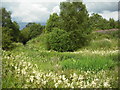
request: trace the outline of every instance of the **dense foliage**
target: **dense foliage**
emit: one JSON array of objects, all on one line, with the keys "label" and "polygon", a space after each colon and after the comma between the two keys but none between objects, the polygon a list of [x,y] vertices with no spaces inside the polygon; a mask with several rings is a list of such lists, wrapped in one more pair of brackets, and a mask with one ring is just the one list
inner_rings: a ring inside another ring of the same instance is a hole
[{"label": "dense foliage", "polygon": [[20,33],[19,28],[19,26],[15,21],[13,22],[12,23],[11,16],[10,17],[11,13],[7,11],[6,10],[5,8],[1,8],[0,11],[1,13],[2,11],[2,21],[1,20],[0,22],[2,22],[2,34],[3,33],[2,38],[3,40],[2,41],[3,45],[2,43],[2,49],[9,50],[7,49],[11,49],[12,46],[13,48],[12,42],[18,42],[19,40]]},{"label": "dense foliage", "polygon": [[12,48],[13,48],[12,39],[12,35],[11,37],[10,32],[13,30],[5,27],[3,27],[2,30],[2,48],[6,50],[8,50]]},{"label": "dense foliage", "polygon": [[[87,11],[86,6],[81,2],[61,2],[60,5],[60,13],[59,15],[56,13],[51,14],[46,24],[46,26],[42,26],[41,24],[33,23],[28,23],[25,28],[23,28],[20,32],[19,27],[19,26],[17,22],[11,20],[11,12],[6,10],[5,8],[1,8],[0,11],[1,13],[2,11],[2,17],[1,24],[3,28],[2,33],[3,31],[3,35],[2,37],[4,41],[1,42],[3,42],[2,49],[6,49],[7,50],[12,48],[13,47],[14,47],[12,43],[17,42],[21,42],[24,44],[25,44],[30,40],[42,34],[43,33],[48,34],[48,37],[54,37],[58,33],[56,32],[62,30],[61,32],[65,31],[66,35],[63,32],[63,36],[62,34],[58,34],[60,42],[65,44],[64,41],[68,40],[66,44],[70,44],[65,46],[58,45],[60,44],[55,42],[57,41],[54,41],[57,37],[56,38],[46,39],[48,50],[53,49],[51,50],[61,51],[74,51],[85,46],[89,44],[90,40],[92,39],[91,34],[91,33],[94,29],[95,31],[98,30],[103,29],[101,30],[108,29],[118,28],[118,21],[116,21],[112,18],[111,18],[108,20],[104,19],[101,15],[94,13],[90,16],[89,15]],[[56,46],[54,47],[54,45],[56,45],[59,46],[59,49],[54,49],[56,48]],[[56,34],[52,36],[50,32],[54,33]],[[52,44],[49,44],[50,40]],[[54,28],[58,28],[59,29],[54,29]],[[61,47],[63,49],[61,50],[60,49]],[[57,31],[53,31],[53,30],[57,30]],[[52,46],[51,48],[50,45],[52,45]],[[45,36],[47,37],[46,34]],[[61,37],[63,38],[60,38]]]},{"label": "dense foliage", "polygon": [[45,27],[40,24],[32,23],[28,23],[28,26],[27,24],[25,29],[24,27],[24,29],[20,31],[19,28],[19,26],[17,22],[11,20],[11,12],[7,11],[5,8],[1,8],[0,11],[1,13],[2,11],[2,20],[0,22],[2,22],[2,28],[1,30],[3,34],[2,37],[3,41],[2,39],[2,49],[7,50],[12,49],[14,47],[13,43],[16,42],[23,42],[21,43],[26,44],[27,41],[41,34],[43,29],[45,29],[43,28]]},{"label": "dense foliage", "polygon": [[73,46],[69,37],[71,37],[68,35],[70,34],[65,31],[57,28],[53,28],[52,32],[50,32],[47,36],[47,40],[46,38],[47,42],[47,47],[50,51],[50,49],[57,51],[63,52],[64,51],[73,51],[74,50],[74,46]]},{"label": "dense foliage", "polygon": [[20,32],[19,29],[19,25],[15,22],[16,21],[12,22],[11,17],[11,13],[6,10],[5,8],[1,8],[0,10],[2,11],[2,27],[6,27],[7,28],[12,29],[10,33],[12,34],[10,34],[11,36],[12,38],[13,36],[12,41],[15,42],[19,41],[19,36]]},{"label": "dense foliage", "polygon": [[46,31],[44,32],[48,32],[47,33],[52,31],[53,28],[60,28],[60,17],[56,14],[58,13],[54,13],[51,15],[50,16],[46,24]]},{"label": "dense foliage", "polygon": [[90,17],[90,23],[93,28],[93,30],[100,30],[109,29],[118,28],[118,21],[116,21],[112,18],[111,18],[108,20],[104,19],[102,16],[96,13],[93,13]]},{"label": "dense foliage", "polygon": [[[10,13],[4,8],[0,10],[3,10],[3,17],[2,30],[0,26],[0,30],[2,31],[2,42],[3,46],[1,47],[5,50],[2,50],[2,88],[59,88],[99,88],[114,88],[117,90],[119,90],[119,81],[118,83],[119,78],[118,71],[120,63],[118,56],[119,51],[118,48],[118,36],[119,30],[112,28],[117,28],[117,22],[112,19],[108,20],[102,18],[102,16],[95,14],[89,17],[88,13],[85,6],[82,2],[77,3],[75,2],[64,2],[59,5],[61,10],[60,15],[53,13],[48,20],[45,27],[39,24],[35,23],[28,23],[25,28],[19,31],[19,25],[11,20]],[[110,30],[97,30],[99,29],[112,29]],[[5,51],[9,49],[11,51]],[[13,47],[17,47],[13,49]]]},{"label": "dense foliage", "polygon": [[[61,3],[60,4],[60,16],[59,16],[55,13],[51,15],[50,16],[50,17],[47,23],[46,27],[46,31],[50,31],[47,33],[51,32],[55,32],[54,33],[52,37],[55,37],[56,35],[56,33],[59,39],[57,42],[56,36],[56,38],[51,38],[48,42],[49,44],[51,40],[52,45],[53,44],[55,44],[51,47],[48,47],[48,49],[52,49],[58,51],[74,51],[88,44],[88,42],[90,39],[91,27],[90,29],[89,20],[88,13],[85,6],[82,2],[76,2],[78,3],[74,2],[70,3],[71,2],[63,2]],[[66,31],[66,35],[63,33],[59,34],[60,33],[57,33],[58,30],[53,28],[55,28],[56,27],[62,29],[65,33]],[[60,39],[61,43],[64,43],[64,44],[64,45],[60,45],[60,43],[55,43],[58,42],[59,42]],[[59,45],[59,49],[55,49],[57,45],[58,47]],[[61,47],[64,50],[60,50]],[[63,37],[61,38],[59,38],[59,37]],[[67,42],[65,43],[64,42],[64,41]],[[53,31],[56,30],[57,30],[57,31]],[[66,41],[67,40],[69,41]],[[65,45],[66,43],[66,46]],[[66,48],[63,48],[64,47]]]},{"label": "dense foliage", "polygon": [[34,38],[41,34],[44,28],[41,24],[32,23],[28,23],[24,29],[22,31],[21,29],[22,40],[23,44],[26,44],[26,42],[33,38]]}]

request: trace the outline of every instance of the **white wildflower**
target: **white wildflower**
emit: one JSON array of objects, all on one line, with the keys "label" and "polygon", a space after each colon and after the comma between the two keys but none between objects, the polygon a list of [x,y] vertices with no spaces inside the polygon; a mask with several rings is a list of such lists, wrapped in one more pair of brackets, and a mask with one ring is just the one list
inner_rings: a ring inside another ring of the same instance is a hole
[{"label": "white wildflower", "polygon": [[59,87],[58,86],[58,83],[55,83],[55,88]]},{"label": "white wildflower", "polygon": [[59,85],[62,81],[60,80],[58,80]]},{"label": "white wildflower", "polygon": [[30,76],[30,81],[33,82],[34,78],[34,76]]},{"label": "white wildflower", "polygon": [[111,86],[107,83],[109,82],[104,82],[104,87],[108,87]]},{"label": "white wildflower", "polygon": [[84,79],[82,75],[79,75],[78,81],[79,80],[80,80]]}]

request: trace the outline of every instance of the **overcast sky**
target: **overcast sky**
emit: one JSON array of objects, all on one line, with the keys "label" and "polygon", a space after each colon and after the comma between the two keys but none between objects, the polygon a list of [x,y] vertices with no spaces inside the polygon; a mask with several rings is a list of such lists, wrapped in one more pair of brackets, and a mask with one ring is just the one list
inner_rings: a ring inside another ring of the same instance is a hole
[{"label": "overcast sky", "polygon": [[[59,7],[60,2],[64,1],[66,0],[4,0],[4,1],[2,0],[2,7],[4,7],[8,10],[12,12],[11,17],[12,15],[12,19],[13,21],[22,22],[46,22],[49,17],[49,15],[53,13],[54,12],[55,12],[59,14],[60,10]],[[118,20],[118,1],[120,0],[83,0],[84,4],[86,4],[87,9],[90,15],[92,13],[97,13],[101,15],[105,18],[107,19],[111,18],[115,18],[113,19]]]}]

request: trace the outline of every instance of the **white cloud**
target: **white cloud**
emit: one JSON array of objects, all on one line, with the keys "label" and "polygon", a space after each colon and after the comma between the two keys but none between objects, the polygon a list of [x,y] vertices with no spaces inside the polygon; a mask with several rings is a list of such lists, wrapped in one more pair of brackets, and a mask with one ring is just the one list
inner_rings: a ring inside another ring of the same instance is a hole
[{"label": "white cloud", "polygon": [[104,16],[102,17],[108,20],[110,18],[114,18],[112,19],[118,20],[118,3],[116,2],[89,2],[85,3],[86,5],[86,7],[90,15],[93,13],[97,13],[101,15],[102,16]]},{"label": "white cloud", "polygon": [[[12,13],[12,19],[18,22],[46,22],[49,17],[49,15],[53,13],[58,13],[59,15],[60,9],[59,7],[60,1],[67,1],[65,0],[48,0],[50,1],[46,0],[3,0],[5,1],[1,1],[3,2],[3,6],[7,8],[7,10],[11,11]],[[103,16],[103,17],[107,19],[110,18],[114,18],[116,20],[118,19],[118,15],[116,9],[118,8],[114,6],[118,5],[117,4],[110,3],[110,1],[119,1],[117,0],[106,0],[107,2],[106,4],[104,0],[102,3],[100,2],[101,0],[96,0],[97,1],[93,0],[88,0],[87,1],[86,3],[85,1],[87,0],[84,0],[83,1],[85,2],[85,3],[89,12],[89,13],[94,12],[94,13],[98,13]],[[88,3],[90,1],[92,2]],[[97,2],[98,2],[100,3],[96,3]]]},{"label": "white cloud", "polygon": [[60,13],[60,9],[59,5],[58,5],[54,7],[51,13],[52,15],[52,13],[56,13],[59,14]]},{"label": "white cloud", "polygon": [[50,13],[50,12],[47,8],[42,5],[44,4],[38,3],[27,3],[29,2],[25,3],[21,2],[18,7],[13,8],[12,12],[12,16],[13,18],[17,18],[20,17],[18,18],[22,20],[19,21],[26,22],[37,22],[41,21],[42,22],[47,21],[45,20],[49,18],[48,17]]},{"label": "white cloud", "polygon": [[1,2],[60,2],[65,1],[67,0],[4,0]]},{"label": "white cloud", "polygon": [[[111,12],[109,11],[104,11],[101,13],[97,13],[100,15],[104,18],[108,20],[110,19],[108,18],[112,18],[117,21],[118,19],[118,11]],[[89,12],[90,17],[92,14],[93,13],[95,12]]]},{"label": "white cloud", "polygon": [[[12,12],[11,16],[12,16],[13,21],[22,22],[46,22],[49,17],[50,14],[55,12],[59,14],[60,10],[59,9],[59,4],[61,3],[57,2],[23,2],[18,0],[15,2],[3,2],[3,6],[7,8],[7,10]],[[27,1],[29,0],[25,0]]]},{"label": "white cloud", "polygon": [[87,2],[86,4],[85,2],[87,10],[90,12],[92,11],[93,12],[99,13],[103,11],[103,10],[110,11],[117,11],[118,9],[118,3],[116,2]]},{"label": "white cloud", "polygon": [[103,16],[103,18],[107,19],[108,21],[109,19],[110,18],[114,18],[114,20],[118,20],[118,11],[111,12],[109,11],[103,11],[103,13],[98,13]]},{"label": "white cloud", "polygon": [[119,2],[119,0],[83,0],[83,2]]}]

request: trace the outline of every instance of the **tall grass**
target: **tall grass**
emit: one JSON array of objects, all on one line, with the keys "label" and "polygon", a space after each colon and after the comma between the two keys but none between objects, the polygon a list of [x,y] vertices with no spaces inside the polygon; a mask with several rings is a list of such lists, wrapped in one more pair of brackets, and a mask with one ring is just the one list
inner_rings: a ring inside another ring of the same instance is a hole
[{"label": "tall grass", "polygon": [[95,87],[101,88],[106,87],[108,88],[117,87],[118,81],[117,83],[118,78],[117,73],[117,68],[116,70],[118,59],[118,50],[116,50],[117,44],[116,39],[109,39],[111,38],[106,39],[102,38],[102,41],[100,38],[96,39],[94,39],[89,46],[83,48],[75,52],[62,52],[48,51],[46,50],[44,34],[31,40],[24,46],[20,44],[14,44],[18,46],[18,47],[11,51],[3,51],[3,61],[2,66],[3,64],[3,70],[2,74],[3,82],[2,84],[4,88],[54,88],[58,88],[56,87],[63,88],[74,88],[72,87],[78,88],[82,88],[80,87],[87,88],[97,88]]},{"label": "tall grass", "polygon": [[97,72],[91,71],[79,71],[79,73],[71,72],[67,73],[67,75],[64,73],[67,71],[61,71],[60,73],[56,73],[53,71],[49,71],[45,72],[40,70],[36,64],[26,61],[24,60],[28,59],[30,59],[25,56],[22,56],[25,54],[23,53],[19,55],[14,55],[10,52],[5,52],[4,50],[3,55],[3,72],[2,74],[3,80],[2,84],[3,88],[117,88],[118,86],[118,75],[116,71],[114,70],[102,70]]},{"label": "tall grass", "polygon": [[98,71],[101,70],[112,69],[115,65],[116,67],[116,64],[113,60],[109,58],[97,57],[82,57],[79,59],[73,59],[75,58],[71,59],[63,60],[61,63],[63,69],[75,69],[87,71],[92,71],[90,70],[94,71]]}]

